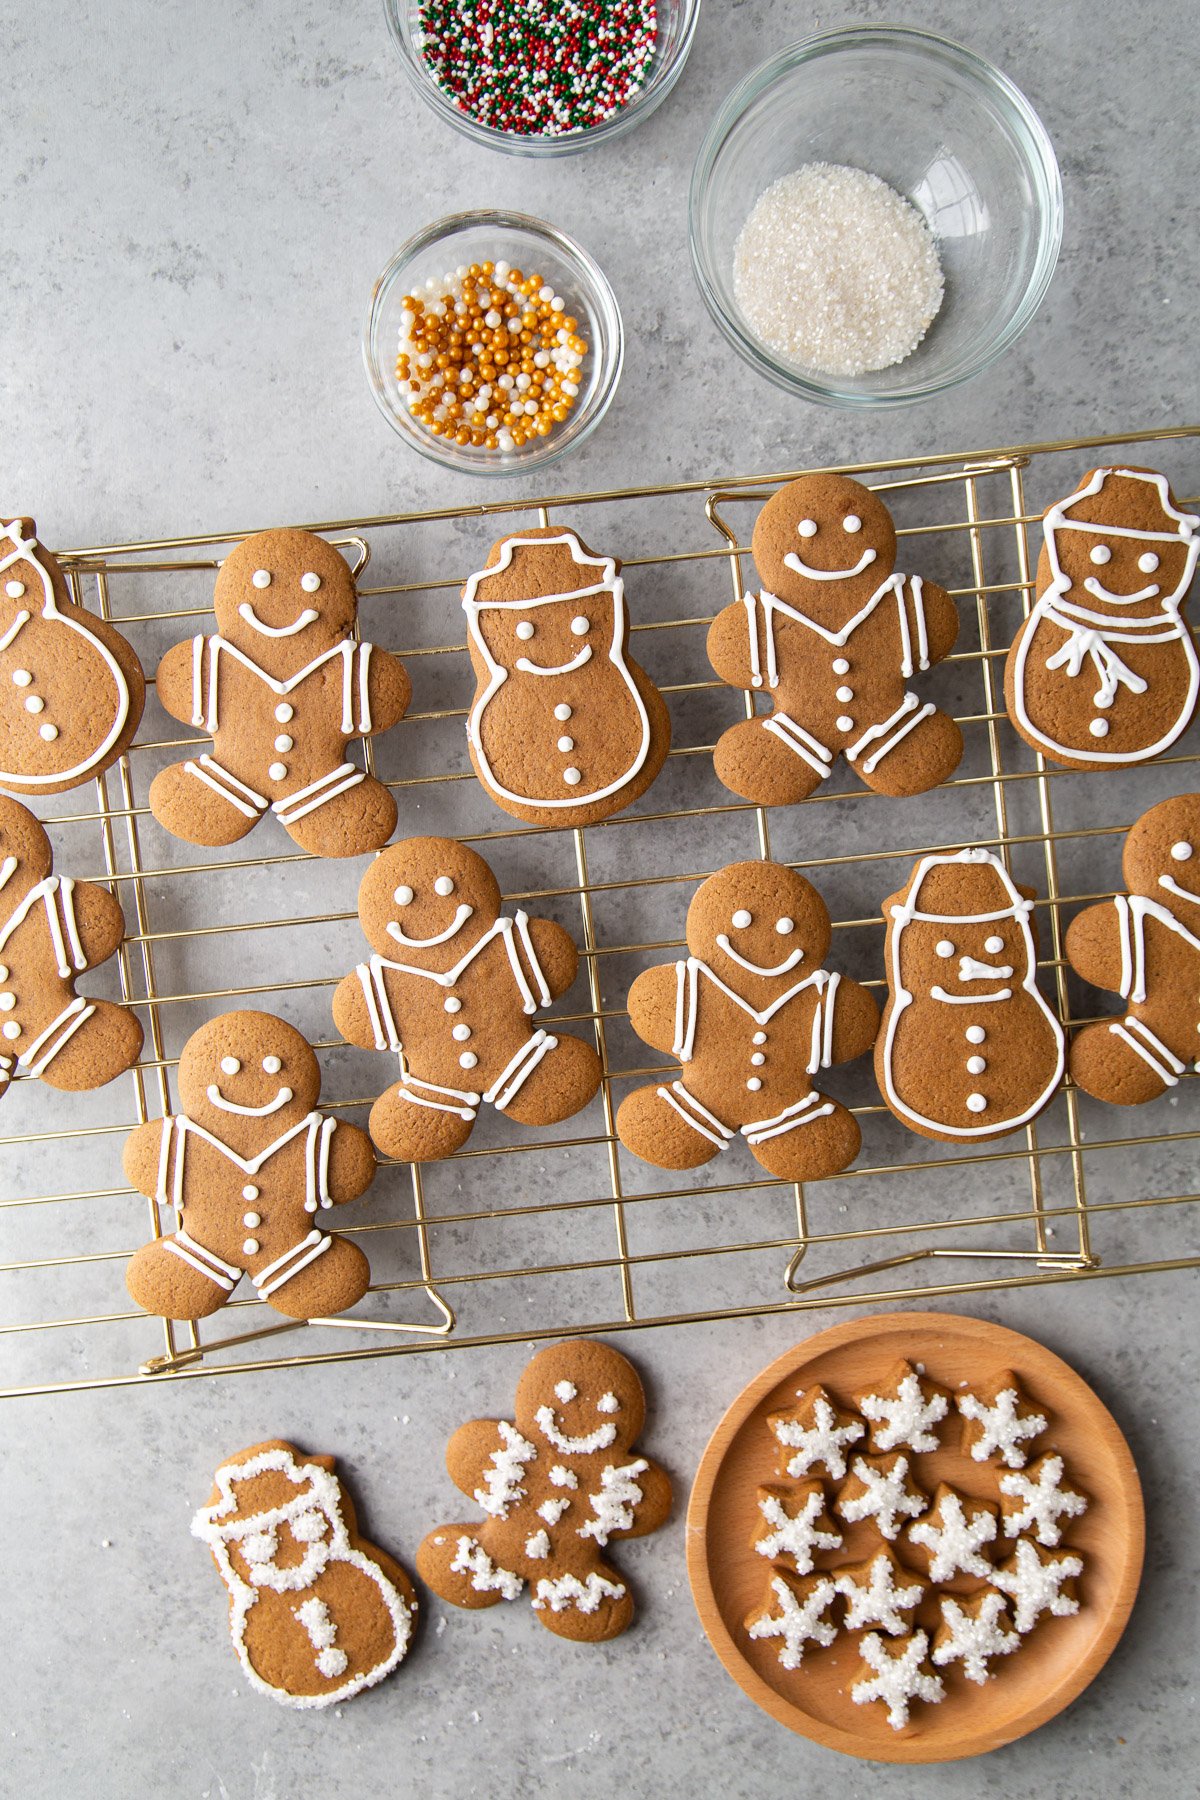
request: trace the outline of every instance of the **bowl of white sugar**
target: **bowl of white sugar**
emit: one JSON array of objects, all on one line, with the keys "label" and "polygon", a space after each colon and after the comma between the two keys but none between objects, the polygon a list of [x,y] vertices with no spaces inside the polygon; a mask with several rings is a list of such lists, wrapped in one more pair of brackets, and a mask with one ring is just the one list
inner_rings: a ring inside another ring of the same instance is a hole
[{"label": "bowl of white sugar", "polygon": [[992,364],[1029,324],[1051,281],[1062,237],[1062,184],[1052,144],[1032,105],[1008,78],[969,50],[922,31],[880,25],[819,34],[785,50],[745,78],[720,108],[696,160],[690,195],[690,247],[700,289],[717,324],[743,356],[776,384],[823,404],[865,408],[906,404],[955,386]]}]

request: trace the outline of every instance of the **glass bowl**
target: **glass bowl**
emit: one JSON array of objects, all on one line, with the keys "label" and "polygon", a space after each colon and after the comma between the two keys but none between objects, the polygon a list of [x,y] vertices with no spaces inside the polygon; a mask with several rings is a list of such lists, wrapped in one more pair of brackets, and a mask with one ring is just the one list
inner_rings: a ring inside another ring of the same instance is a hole
[{"label": "glass bowl", "polygon": [[[584,441],[606,413],[620,378],[624,348],[622,319],[610,283],[590,255],[563,232],[526,214],[496,210],[474,210],[447,216],[427,226],[398,250],[375,283],[363,333],[363,356],[373,397],[390,425],[418,452],[445,467],[477,475],[524,473],[553,462]],[[588,346],[576,403],[567,420],[545,438],[533,438],[509,452],[464,446],[430,433],[413,418],[398,385],[395,369],[405,295],[465,265],[503,259],[527,274],[538,273],[564,297]]]},{"label": "glass bowl", "polygon": [[[991,365],[1026,327],[1047,291],[1062,238],[1062,189],[1050,137],[1025,97],[1003,74],[963,47],[919,30],[882,26],[823,33],[791,46],[747,76],[725,101],[707,134],[694,167],[689,200],[691,254],[703,297],[718,325],[743,357],[781,388],[825,404],[858,408],[898,406],[947,390]],[[851,165],[879,175],[919,210],[936,238],[945,278],[943,306],[917,349],[900,364],[854,377],[822,374],[791,362],[766,346],[746,321],[733,294],[734,244],[757,198],[775,179],[811,162]]]},{"label": "glass bowl", "polygon": [[426,104],[445,122],[481,145],[515,155],[534,157],[564,156],[624,134],[650,115],[668,95],[678,79],[691,48],[702,0],[657,0],[657,29],[655,50],[646,81],[631,102],[607,120],[586,129],[556,137],[541,137],[497,130],[482,124],[458,107],[436,81],[420,47],[420,0],[384,0],[385,17],[407,74]]}]

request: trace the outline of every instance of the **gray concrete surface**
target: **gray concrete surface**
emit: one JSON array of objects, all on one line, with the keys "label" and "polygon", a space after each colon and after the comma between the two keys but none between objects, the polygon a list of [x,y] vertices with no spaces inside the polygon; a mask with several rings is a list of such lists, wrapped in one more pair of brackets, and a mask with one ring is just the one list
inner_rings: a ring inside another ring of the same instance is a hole
[{"label": "gray concrete surface", "polygon": [[[407,89],[375,2],[48,3],[0,6],[7,56],[0,153],[8,209],[0,327],[4,504],[33,508],[49,544],[471,501],[485,491],[407,456],[371,406],[358,357],[359,322],[372,279],[400,240],[437,212],[487,202],[520,206],[576,229],[614,277],[629,335],[626,378],[607,424],[551,481],[560,490],[1183,422],[1194,411],[1197,259],[1191,212],[1199,170],[1191,58],[1173,47],[1181,10],[1167,3],[903,4],[892,15],[967,41],[1008,71],[1041,109],[1063,162],[1068,224],[1059,273],[1040,317],[1004,363],[952,398],[878,420],[801,407],[756,380],[710,328],[686,264],[685,194],[692,157],[715,104],[764,53],[811,28],[873,17],[865,3],[817,13],[782,0],[708,0],[691,63],[673,99],[640,132],[600,155],[545,167],[490,157],[434,125]],[[916,1772],[850,1763],[795,1738],[756,1712],[727,1679],[703,1639],[684,1577],[682,1499],[709,1430],[745,1381],[801,1333],[844,1313],[657,1331],[626,1339],[652,1394],[648,1442],[677,1477],[682,1504],[666,1533],[621,1553],[643,1607],[636,1630],[606,1649],[577,1653],[546,1635],[523,1606],[464,1616],[432,1603],[424,1639],[402,1675],[334,1715],[291,1716],[256,1698],[241,1682],[224,1636],[222,1593],[186,1526],[221,1455],[270,1434],[336,1453],[351,1476],[369,1531],[404,1557],[450,1501],[441,1448],[461,1418],[505,1410],[525,1353],[518,1347],[9,1403],[0,1419],[0,1471],[7,1546],[0,1791],[21,1795],[281,1800],[294,1796],[707,1795],[753,1800],[825,1789],[849,1796],[1182,1796],[1196,1791],[1197,1377],[1192,1279],[1174,1276],[949,1302],[1039,1335],[1092,1379],[1128,1434],[1144,1476],[1151,1530],[1145,1584],[1129,1631],[1103,1675],[1069,1712],[1025,1742],[973,1764]],[[1126,1177],[1148,1191],[1162,1180],[1152,1151]],[[1186,1162],[1169,1179],[1195,1186]]]}]

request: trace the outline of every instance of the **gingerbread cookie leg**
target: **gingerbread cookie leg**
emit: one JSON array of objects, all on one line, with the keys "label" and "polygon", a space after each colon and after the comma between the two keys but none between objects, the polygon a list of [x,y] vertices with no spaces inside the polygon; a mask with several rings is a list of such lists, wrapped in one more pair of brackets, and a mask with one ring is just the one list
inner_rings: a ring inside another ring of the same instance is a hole
[{"label": "gingerbread cookie leg", "polygon": [[1128,1020],[1097,1023],[1084,1027],[1072,1041],[1068,1062],[1073,1081],[1093,1098],[1115,1105],[1139,1105],[1158,1098],[1176,1083],[1184,1065],[1141,1021]]},{"label": "gingerbread cookie leg", "polygon": [[765,1170],[781,1179],[792,1181],[816,1180],[840,1172],[853,1162],[861,1145],[861,1131],[851,1111],[814,1089],[805,1101],[773,1119],[742,1128],[755,1158]]},{"label": "gingerbread cookie leg", "polygon": [[554,1124],[571,1117],[588,1104],[600,1087],[602,1072],[597,1052],[583,1041],[569,1034],[552,1035],[540,1029],[530,1040],[519,1067],[498,1086],[495,1102],[497,1109],[522,1124],[536,1126]]},{"label": "gingerbread cookie leg", "polygon": [[743,721],[724,731],[714,751],[714,766],[719,779],[730,791],[759,805],[795,804],[809,797],[826,777],[833,762],[833,753],[785,713],[777,712],[770,716]]},{"label": "gingerbread cookie leg", "polygon": [[77,997],[59,1018],[39,1057],[40,1077],[50,1086],[66,1091],[82,1091],[105,1084],[131,1068],[139,1056],[143,1041],[142,1026],[131,1012],[113,1002]]},{"label": "gingerbread cookie leg", "polygon": [[158,821],[168,832],[184,841],[207,847],[224,847],[244,839],[268,808],[266,800],[220,767],[212,756],[206,754],[160,771],[152,781],[149,796],[151,810]]},{"label": "gingerbread cookie leg", "polygon": [[228,1300],[242,1272],[180,1233],[148,1243],[135,1252],[126,1269],[126,1285],[131,1296],[144,1311],[159,1317],[180,1321],[204,1318],[218,1311]]},{"label": "gingerbread cookie leg", "polygon": [[397,820],[397,805],[389,789],[375,777],[344,765],[308,794],[295,796],[274,808],[289,834],[299,846],[314,855],[328,858],[358,856],[382,848],[391,836]]},{"label": "gingerbread cookie leg", "polygon": [[366,1293],[370,1282],[370,1266],[363,1252],[343,1236],[321,1234],[315,1229],[290,1252],[253,1277],[259,1294],[274,1310],[296,1319],[307,1319],[340,1313],[352,1306]]},{"label": "gingerbread cookie leg", "polygon": [[621,1142],[636,1155],[654,1166],[676,1171],[700,1167],[715,1158],[734,1134],[697,1103],[679,1080],[668,1086],[645,1086],[628,1095],[618,1108],[617,1127]]},{"label": "gingerbread cookie leg", "polygon": [[452,1094],[407,1076],[387,1089],[373,1104],[369,1117],[369,1133],[380,1152],[398,1161],[426,1162],[444,1159],[463,1146],[471,1134],[480,1097],[473,1093]]},{"label": "gingerbread cookie leg", "polygon": [[922,706],[914,693],[907,693],[902,706],[885,721],[870,728],[846,753],[860,777],[875,792],[894,797],[909,796],[926,792],[949,778],[961,760],[964,746],[961,731],[953,718],[928,703]]}]

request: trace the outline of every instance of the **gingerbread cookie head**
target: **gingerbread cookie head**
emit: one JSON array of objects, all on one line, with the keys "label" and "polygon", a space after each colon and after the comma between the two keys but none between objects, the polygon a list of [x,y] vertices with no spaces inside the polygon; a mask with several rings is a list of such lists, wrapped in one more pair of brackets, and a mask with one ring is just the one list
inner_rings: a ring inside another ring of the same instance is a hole
[{"label": "gingerbread cookie head", "polygon": [[12,799],[0,794],[0,911],[7,912],[33,887],[49,875],[52,867],[52,852],[49,837],[29,809]]},{"label": "gingerbread cookie head", "polygon": [[[617,614],[615,585],[621,567],[617,558],[593,555],[575,533],[550,527],[535,528],[499,539],[491,546],[484,569],[471,578],[465,598],[472,640],[496,668],[524,676],[583,667],[596,656],[607,656],[616,636],[624,631],[624,619]],[[579,592],[580,606],[569,609],[560,602]]]},{"label": "gingerbread cookie head", "polygon": [[1143,468],[1100,468],[1089,471],[1074,494],[1050,507],[1043,519],[1044,541],[1038,568],[1038,591],[1051,589],[1073,604],[1104,615],[1155,614],[1187,591],[1200,549],[1200,518],[1180,511],[1165,476]]},{"label": "gingerbread cookie head", "polygon": [[737,992],[766,996],[783,980],[792,986],[820,967],[830,948],[830,922],[827,908],[814,887],[802,875],[775,863],[754,861],[730,865],[705,881],[694,896],[687,913],[686,940],[690,952]]},{"label": "gingerbread cookie head", "polygon": [[895,528],[888,510],[870,489],[848,477],[829,474],[805,476],[784,485],[761,510],[753,532],[751,553],[768,591],[807,612],[817,610],[849,619],[867,602],[893,571],[896,548]]},{"label": "gingerbread cookie head", "polygon": [[999,861],[985,852],[965,852],[953,857],[928,857],[919,866],[905,896],[889,905],[900,983],[909,992],[928,993],[945,1004],[995,999],[1004,988],[1031,981],[1035,965],[1035,947],[1031,935],[1032,901],[1019,891]]},{"label": "gingerbread cookie head", "polygon": [[276,1016],[252,1010],[223,1014],[195,1032],[185,1046],[178,1065],[178,1087],[182,1111],[196,1124],[204,1127],[232,1147],[277,1139],[311,1112],[320,1094],[320,1073],[315,1054],[301,1034]]},{"label": "gingerbread cookie head", "polygon": [[1176,796],[1150,809],[1136,822],[1127,835],[1123,858],[1124,877],[1129,891],[1166,906],[1193,932],[1200,931],[1200,794]]},{"label": "gingerbread cookie head", "polygon": [[603,1451],[613,1459],[630,1450],[640,1435],[645,1419],[645,1397],[637,1372],[623,1356],[603,1344],[585,1339],[550,1347],[535,1356],[522,1374],[516,1390],[514,1416],[519,1431],[534,1442],[548,1445],[551,1455],[588,1455]]},{"label": "gingerbread cookie head", "polygon": [[392,961],[413,964],[437,974],[454,968],[496,922],[501,912],[501,890],[491,870],[479,854],[450,838],[415,837],[393,844],[370,866],[360,886],[358,908],[363,931],[375,952]]},{"label": "gingerbread cookie head", "polygon": [[220,566],[214,592],[214,607],[221,636],[263,668],[272,669],[277,663],[289,669],[310,662],[346,637],[353,625],[358,607],[353,573],[336,547],[317,535],[297,528],[258,532],[236,545]]},{"label": "gingerbread cookie head", "polygon": [[324,1559],[337,1522],[331,1515],[328,1485],[321,1481],[321,1472],[332,1473],[332,1457],[301,1459],[290,1446],[279,1440],[257,1447],[259,1454],[250,1458],[244,1452],[220,1466],[215,1477],[220,1496],[219,1519],[208,1520],[210,1541],[220,1537],[233,1572],[252,1587],[281,1586],[283,1576],[307,1586],[315,1562]]}]

